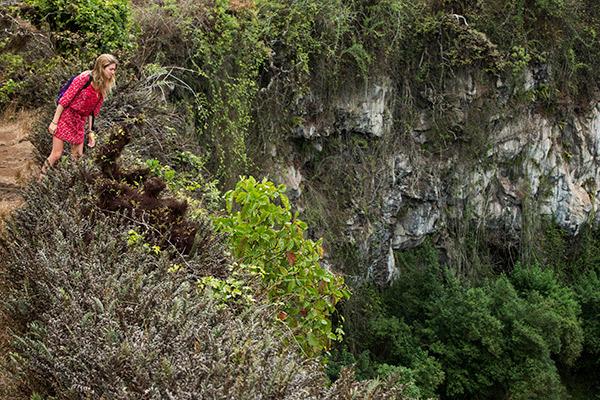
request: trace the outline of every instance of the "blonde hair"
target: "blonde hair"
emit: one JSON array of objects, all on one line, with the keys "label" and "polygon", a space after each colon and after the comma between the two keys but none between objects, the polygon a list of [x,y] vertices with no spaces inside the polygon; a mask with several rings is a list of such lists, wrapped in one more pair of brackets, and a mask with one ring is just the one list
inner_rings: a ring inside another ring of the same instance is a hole
[{"label": "blonde hair", "polygon": [[113,55],[109,54],[102,54],[96,58],[92,72],[93,82],[95,88],[99,90],[105,99],[112,89],[115,84],[115,75],[110,79],[106,79],[103,73],[104,68],[105,68],[112,64],[118,65],[118,61]]}]

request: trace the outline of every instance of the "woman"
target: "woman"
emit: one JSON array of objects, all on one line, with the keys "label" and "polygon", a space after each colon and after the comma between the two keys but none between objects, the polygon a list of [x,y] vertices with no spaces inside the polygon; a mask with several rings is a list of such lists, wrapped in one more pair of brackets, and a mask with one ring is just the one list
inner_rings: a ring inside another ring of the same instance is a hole
[{"label": "woman", "polygon": [[88,144],[92,148],[95,144],[95,139],[92,133],[92,114],[97,117],[104,100],[112,89],[115,83],[115,75],[118,62],[116,58],[109,54],[102,54],[96,60],[92,71],[86,71],[77,76],[60,99],[52,120],[47,130],[53,135],[51,152],[44,164],[42,174],[50,167],[62,156],[65,141],[70,143],[72,155],[77,158],[83,154],[83,147],[86,121],[90,132]]}]

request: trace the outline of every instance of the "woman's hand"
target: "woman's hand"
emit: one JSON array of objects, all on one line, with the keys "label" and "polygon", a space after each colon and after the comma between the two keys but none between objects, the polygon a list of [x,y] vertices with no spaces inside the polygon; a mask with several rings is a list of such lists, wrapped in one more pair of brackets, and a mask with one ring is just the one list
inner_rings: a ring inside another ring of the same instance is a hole
[{"label": "woman's hand", "polygon": [[93,148],[95,145],[96,144],[95,135],[93,131],[90,131],[88,135],[88,144],[87,142],[88,147]]},{"label": "woman's hand", "polygon": [[54,135],[55,132],[57,128],[57,123],[56,123],[53,121],[52,121],[49,126],[48,129],[49,133],[53,135]]}]

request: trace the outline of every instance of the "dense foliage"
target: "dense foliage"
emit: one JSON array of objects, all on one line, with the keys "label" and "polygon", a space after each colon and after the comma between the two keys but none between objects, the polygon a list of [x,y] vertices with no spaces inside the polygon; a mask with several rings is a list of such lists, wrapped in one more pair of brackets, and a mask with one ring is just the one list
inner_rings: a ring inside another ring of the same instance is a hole
[{"label": "dense foliage", "polygon": [[37,107],[45,103],[47,98],[56,94],[56,87],[61,81],[54,78],[61,63],[60,58],[54,55],[52,42],[45,36],[39,34],[14,16],[9,10],[0,9],[0,112],[12,104],[23,105]]},{"label": "dense foliage", "polygon": [[30,16],[37,24],[46,23],[55,34],[58,48],[64,51],[82,51],[87,56],[102,53],[115,52],[131,45],[132,22],[129,1],[125,0],[96,0],[76,1],[54,0],[27,0],[35,12]]},{"label": "dense foliage", "polygon": [[[357,363],[360,376],[369,377],[384,374],[399,368],[410,370],[422,392],[432,395],[439,394],[446,398],[513,398],[517,399],[546,398],[561,399],[570,395],[587,399],[590,393],[597,393],[600,387],[594,371],[597,366],[598,308],[597,263],[580,266],[585,272],[574,281],[565,282],[550,268],[516,265],[511,274],[494,277],[475,285],[457,279],[450,270],[439,266],[437,251],[428,243],[419,248],[399,255],[405,271],[402,278],[384,290],[368,287],[360,288],[345,309],[348,336],[338,350],[330,372],[340,364]],[[583,251],[596,253],[597,239],[593,239],[571,256],[573,264],[582,259]],[[361,320],[363,315],[370,315],[367,321]]]},{"label": "dense foliage", "polygon": [[[457,72],[470,68],[485,71],[492,85],[498,76],[514,88],[514,100],[518,103],[533,103],[550,112],[583,107],[595,92],[598,73],[592,66],[600,51],[596,37],[599,18],[596,3],[590,0],[546,1],[527,2],[519,1],[421,1],[388,0],[375,2],[361,1],[221,1],[212,3],[165,2],[154,10],[172,25],[169,34],[178,33],[185,44],[175,43],[170,51],[161,47],[157,61],[186,56],[185,64],[193,74],[187,80],[194,91],[198,132],[211,148],[213,163],[222,176],[235,176],[246,169],[248,160],[262,163],[260,157],[248,157],[255,151],[266,155],[270,150],[268,144],[281,147],[281,132],[289,132],[300,123],[328,118],[334,110],[327,104],[312,104],[315,95],[321,95],[326,99],[348,81],[365,80],[380,73],[414,77],[411,81],[397,80],[398,92],[410,96],[397,103],[405,108],[398,118],[408,122],[412,117],[412,105],[426,105],[431,107],[438,142],[446,143],[453,135],[448,131],[453,97],[445,83]],[[517,88],[531,68],[541,69],[544,83],[525,93]],[[476,123],[473,119],[472,132],[466,123],[462,137],[477,144]],[[154,25],[146,20],[141,29],[155,30]]]}]

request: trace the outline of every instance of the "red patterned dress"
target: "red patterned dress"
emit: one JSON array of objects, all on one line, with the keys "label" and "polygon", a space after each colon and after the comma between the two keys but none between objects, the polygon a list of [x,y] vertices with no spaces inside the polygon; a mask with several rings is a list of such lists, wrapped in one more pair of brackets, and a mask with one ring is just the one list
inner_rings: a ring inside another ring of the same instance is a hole
[{"label": "red patterned dress", "polygon": [[103,103],[103,96],[93,88],[92,83],[80,92],[80,90],[89,80],[89,72],[85,72],[76,77],[58,102],[65,108],[60,116],[54,136],[62,140],[70,143],[76,145],[83,143],[84,139],[85,127],[86,122],[92,113],[97,116]]}]

